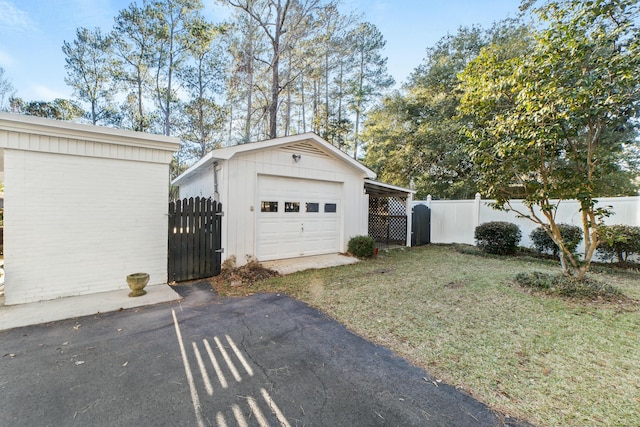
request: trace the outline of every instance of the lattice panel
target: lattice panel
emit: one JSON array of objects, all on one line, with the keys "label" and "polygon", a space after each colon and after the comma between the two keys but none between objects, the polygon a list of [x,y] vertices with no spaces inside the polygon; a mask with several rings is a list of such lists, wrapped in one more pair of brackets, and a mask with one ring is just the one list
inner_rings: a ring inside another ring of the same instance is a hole
[{"label": "lattice panel", "polygon": [[381,197],[375,198],[371,197],[369,204],[369,234],[377,243],[396,244],[404,245],[406,243],[407,223],[406,202],[404,199],[392,197]]}]

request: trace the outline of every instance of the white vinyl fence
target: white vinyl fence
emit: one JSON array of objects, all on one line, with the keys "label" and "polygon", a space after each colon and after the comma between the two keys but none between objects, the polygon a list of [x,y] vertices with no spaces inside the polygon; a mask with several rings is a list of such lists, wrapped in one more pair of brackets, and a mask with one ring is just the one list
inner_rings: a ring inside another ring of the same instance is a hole
[{"label": "white vinyl fence", "polygon": [[[493,200],[482,200],[477,193],[475,200],[431,200],[429,196],[426,201],[414,201],[412,205],[425,204],[431,209],[431,243],[454,243],[475,244],[474,235],[475,228],[480,224],[493,221],[506,221],[519,225],[522,235],[520,246],[533,247],[529,234],[538,226],[528,219],[520,218],[513,212],[498,211],[488,206]],[[603,198],[598,199],[597,207],[612,207],[614,214],[604,220],[607,225],[618,224],[640,226],[640,196],[635,197]],[[561,202],[557,213],[556,222],[570,224],[578,226],[582,225],[578,202],[574,200]],[[527,208],[519,201],[514,200],[511,205],[527,213]],[[582,251],[582,247],[578,247],[578,252]]]}]

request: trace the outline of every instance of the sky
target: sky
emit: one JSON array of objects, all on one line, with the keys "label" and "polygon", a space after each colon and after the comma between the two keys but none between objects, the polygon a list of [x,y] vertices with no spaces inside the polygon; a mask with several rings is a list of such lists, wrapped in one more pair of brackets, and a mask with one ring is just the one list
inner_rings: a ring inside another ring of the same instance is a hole
[{"label": "sky", "polygon": [[[72,91],[65,83],[64,55],[61,49],[64,41],[74,41],[76,28],[83,27],[91,29],[98,27],[105,33],[111,30],[114,16],[135,0],[0,0],[0,67],[5,68],[5,77],[11,81],[17,96],[30,101],[37,100],[50,101],[56,98],[71,98]],[[520,0],[343,0],[343,12],[353,11],[362,15],[362,19],[377,26],[384,36],[387,43],[383,54],[388,58],[388,71],[396,81],[396,87],[404,83],[413,70],[422,63],[427,49],[448,34],[455,34],[459,27],[478,24],[486,28],[503,19],[516,17]],[[221,22],[229,13],[212,0],[202,0],[206,7],[205,16],[215,22]]]}]

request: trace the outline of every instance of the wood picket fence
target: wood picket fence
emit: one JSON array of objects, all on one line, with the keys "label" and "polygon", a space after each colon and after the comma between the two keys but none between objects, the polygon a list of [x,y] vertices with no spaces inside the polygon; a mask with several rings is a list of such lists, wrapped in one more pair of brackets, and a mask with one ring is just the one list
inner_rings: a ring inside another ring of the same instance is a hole
[{"label": "wood picket fence", "polygon": [[169,203],[168,238],[168,282],[177,282],[210,277],[220,274],[222,247],[221,249],[222,205],[210,198],[203,198],[198,197],[174,201]]}]

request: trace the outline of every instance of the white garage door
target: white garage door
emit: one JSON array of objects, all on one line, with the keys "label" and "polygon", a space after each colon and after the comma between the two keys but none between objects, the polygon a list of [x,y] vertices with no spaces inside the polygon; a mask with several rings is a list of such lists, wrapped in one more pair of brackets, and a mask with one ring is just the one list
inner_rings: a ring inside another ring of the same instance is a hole
[{"label": "white garage door", "polygon": [[333,182],[260,175],[258,179],[258,203],[256,207],[257,226],[256,247],[257,259],[262,261],[340,252],[341,218],[342,208],[341,204],[342,184]]}]

